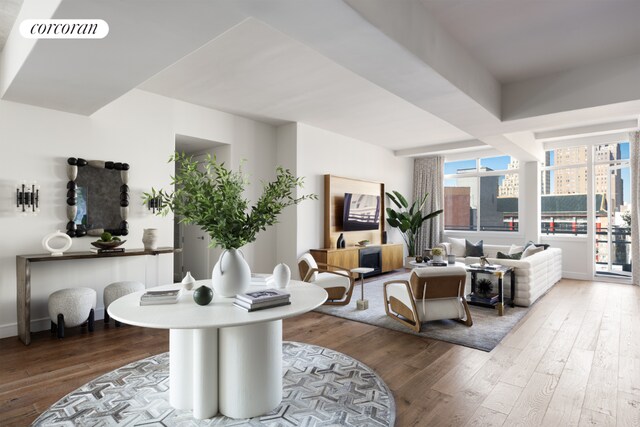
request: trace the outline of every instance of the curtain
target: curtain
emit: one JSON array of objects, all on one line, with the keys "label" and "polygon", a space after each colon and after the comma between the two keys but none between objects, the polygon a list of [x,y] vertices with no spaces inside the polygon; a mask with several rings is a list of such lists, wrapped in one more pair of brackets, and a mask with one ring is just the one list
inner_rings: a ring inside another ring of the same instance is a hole
[{"label": "curtain", "polygon": [[[414,163],[413,198],[416,200],[421,199],[427,192],[429,195],[422,210],[423,216],[436,210],[443,209],[444,203],[444,157],[440,156],[435,157],[417,158]],[[431,248],[440,242],[444,231],[444,213],[432,219],[425,221],[416,238],[416,255],[422,255],[424,249]]]},{"label": "curtain", "polygon": [[632,276],[634,285],[640,285],[640,202],[640,132],[636,131],[629,134],[630,150],[631,189],[631,235],[632,257]]}]

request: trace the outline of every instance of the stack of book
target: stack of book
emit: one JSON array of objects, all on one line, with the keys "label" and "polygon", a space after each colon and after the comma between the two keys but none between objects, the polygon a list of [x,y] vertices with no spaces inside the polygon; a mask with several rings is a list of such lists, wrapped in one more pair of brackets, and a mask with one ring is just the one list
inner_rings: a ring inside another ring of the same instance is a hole
[{"label": "stack of book", "polygon": [[264,309],[282,306],[291,304],[290,299],[290,294],[281,290],[273,289],[269,289],[267,290],[255,291],[236,295],[234,303],[235,306],[251,312]]},{"label": "stack of book", "polygon": [[169,304],[175,304],[179,300],[181,292],[181,288],[177,290],[148,291],[146,291],[140,298],[140,306],[152,305]]},{"label": "stack of book", "polygon": [[251,273],[251,280],[252,284],[259,285],[265,285],[265,286],[269,285],[269,282],[273,281],[273,274],[267,273]]},{"label": "stack of book", "polygon": [[125,248],[120,247],[112,248],[104,248],[106,249],[92,247],[91,249],[90,247],[90,251],[94,253],[118,253],[125,252]]}]

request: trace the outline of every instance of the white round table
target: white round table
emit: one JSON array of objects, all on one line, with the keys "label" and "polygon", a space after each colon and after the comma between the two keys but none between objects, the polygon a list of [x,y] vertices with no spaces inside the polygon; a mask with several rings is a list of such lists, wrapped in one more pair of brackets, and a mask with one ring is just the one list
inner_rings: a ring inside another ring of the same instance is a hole
[{"label": "white round table", "polygon": [[[282,400],[282,319],[302,314],[312,310],[323,304],[327,298],[326,290],[309,283],[292,280],[285,290],[290,293],[290,305],[248,312],[233,305],[234,298],[224,298],[216,295],[208,306],[198,306],[193,299],[193,291],[184,291],[176,304],[139,306],[139,300],[143,292],[132,293],[115,300],[108,308],[109,315],[118,321],[132,325],[151,328],[170,329],[170,403],[175,408],[193,410],[194,417],[200,419],[211,418],[219,412],[231,418],[249,418],[264,414],[276,408]],[[210,279],[195,282],[194,289],[204,284],[210,286]],[[179,284],[158,287],[153,290],[179,288]],[[261,290],[266,287],[251,285],[249,291]]]}]

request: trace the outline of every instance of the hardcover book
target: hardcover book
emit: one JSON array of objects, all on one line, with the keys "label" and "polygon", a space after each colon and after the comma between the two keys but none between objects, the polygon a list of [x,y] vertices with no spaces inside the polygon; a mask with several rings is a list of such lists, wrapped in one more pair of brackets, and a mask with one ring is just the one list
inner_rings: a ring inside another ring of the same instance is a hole
[{"label": "hardcover book", "polygon": [[265,309],[278,307],[283,306],[289,305],[292,303],[291,302],[287,300],[285,301],[280,301],[274,304],[264,306],[256,307],[253,306],[249,307],[241,304],[241,301],[235,301],[233,305],[249,312],[251,312]]},{"label": "hardcover book", "polygon": [[171,304],[177,303],[181,294],[181,289],[176,290],[149,291],[146,291],[140,298],[140,305]]},{"label": "hardcover book", "polygon": [[236,300],[246,301],[248,303],[252,304],[266,301],[281,300],[289,300],[290,294],[286,292],[280,290],[274,289],[267,289],[265,290],[255,291],[236,295]]}]

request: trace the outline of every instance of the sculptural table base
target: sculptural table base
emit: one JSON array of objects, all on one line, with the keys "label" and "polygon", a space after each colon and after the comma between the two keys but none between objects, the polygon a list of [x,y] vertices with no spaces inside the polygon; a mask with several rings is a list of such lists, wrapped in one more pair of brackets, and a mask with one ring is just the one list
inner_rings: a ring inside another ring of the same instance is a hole
[{"label": "sculptural table base", "polygon": [[170,404],[177,409],[193,410],[194,417],[200,419],[212,418],[218,412],[232,418],[249,418],[268,413],[279,405],[282,399],[282,319],[245,325],[221,328],[189,329],[170,329]]}]

